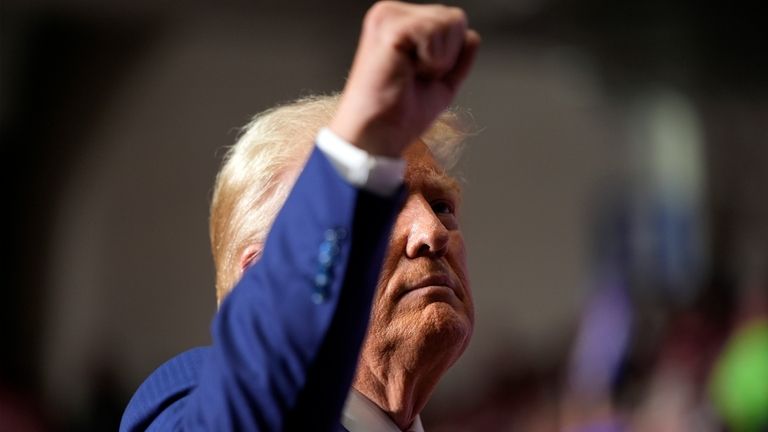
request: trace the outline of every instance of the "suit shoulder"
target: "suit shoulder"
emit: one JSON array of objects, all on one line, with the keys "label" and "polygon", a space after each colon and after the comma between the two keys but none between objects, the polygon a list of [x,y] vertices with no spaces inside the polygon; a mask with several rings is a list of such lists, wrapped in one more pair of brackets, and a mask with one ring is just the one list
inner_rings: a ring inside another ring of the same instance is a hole
[{"label": "suit shoulder", "polygon": [[120,431],[144,430],[166,409],[176,402],[185,397],[197,385],[199,373],[204,361],[209,355],[210,347],[198,347],[177,355],[160,366],[140,385],[128,404],[121,420]]}]

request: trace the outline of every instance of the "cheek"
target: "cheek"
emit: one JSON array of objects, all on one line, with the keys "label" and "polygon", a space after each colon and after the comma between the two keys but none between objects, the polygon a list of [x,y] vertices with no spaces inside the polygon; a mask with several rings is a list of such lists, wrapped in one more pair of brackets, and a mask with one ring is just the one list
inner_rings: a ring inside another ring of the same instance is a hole
[{"label": "cheek", "polygon": [[448,258],[453,269],[466,285],[469,281],[466,257],[466,249],[463,237],[460,232],[456,232],[451,241],[450,255]]},{"label": "cheek", "polygon": [[452,268],[463,285],[466,298],[465,303],[467,306],[471,315],[473,307],[473,303],[471,284],[468,271],[466,257],[466,249],[462,234],[458,232],[452,240],[451,251],[448,257],[449,263]]},{"label": "cheek", "polygon": [[407,237],[402,234],[404,225],[400,226],[400,217],[390,236],[387,248],[382,265],[379,280],[379,296],[385,287],[384,284],[389,281],[398,268],[400,261],[403,256]]},{"label": "cheek", "polygon": [[405,243],[403,237],[397,235],[397,225],[391,235],[380,273],[378,281],[372,313],[373,317],[388,316],[390,313],[392,299],[390,298],[392,289],[389,285],[396,273],[402,257]]}]

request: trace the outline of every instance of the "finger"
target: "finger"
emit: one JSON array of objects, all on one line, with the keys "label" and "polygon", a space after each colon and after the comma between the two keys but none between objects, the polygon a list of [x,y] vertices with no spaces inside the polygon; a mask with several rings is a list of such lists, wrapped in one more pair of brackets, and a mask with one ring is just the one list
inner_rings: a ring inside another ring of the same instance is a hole
[{"label": "finger", "polygon": [[417,49],[416,66],[419,76],[434,79],[441,79],[453,69],[459,54],[463,47],[464,37],[467,27],[467,21],[464,13],[461,9],[442,6],[436,6],[424,12],[431,12],[428,16],[413,17],[419,21],[412,26],[410,35]]},{"label": "finger", "polygon": [[479,34],[473,30],[470,29],[465,31],[464,43],[452,70],[444,76],[443,80],[448,87],[453,90],[457,90],[468,74],[472,67],[478,49],[481,41]]}]

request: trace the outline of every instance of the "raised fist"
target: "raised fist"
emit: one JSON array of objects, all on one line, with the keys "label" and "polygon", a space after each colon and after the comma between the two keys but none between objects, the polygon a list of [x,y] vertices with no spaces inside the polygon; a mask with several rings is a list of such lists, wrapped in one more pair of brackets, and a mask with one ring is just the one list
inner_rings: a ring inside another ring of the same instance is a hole
[{"label": "raised fist", "polygon": [[437,5],[416,5],[382,0],[374,5],[366,15],[353,65],[336,114],[330,128],[342,138],[375,155],[399,157],[404,149],[424,132],[441,112],[449,106],[471,67],[480,39],[477,33],[468,28],[466,17],[462,9]]}]

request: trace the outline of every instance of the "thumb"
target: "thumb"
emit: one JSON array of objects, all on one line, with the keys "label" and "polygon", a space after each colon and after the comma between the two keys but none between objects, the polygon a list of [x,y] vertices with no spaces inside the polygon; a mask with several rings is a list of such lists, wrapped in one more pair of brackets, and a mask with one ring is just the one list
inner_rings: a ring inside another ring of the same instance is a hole
[{"label": "thumb", "polygon": [[470,29],[465,32],[464,44],[453,68],[443,79],[445,83],[451,90],[456,91],[467,76],[471,68],[481,41],[479,34],[475,31]]}]

